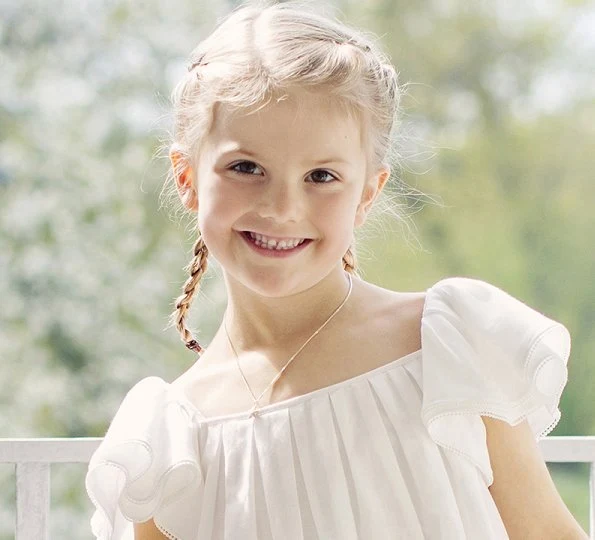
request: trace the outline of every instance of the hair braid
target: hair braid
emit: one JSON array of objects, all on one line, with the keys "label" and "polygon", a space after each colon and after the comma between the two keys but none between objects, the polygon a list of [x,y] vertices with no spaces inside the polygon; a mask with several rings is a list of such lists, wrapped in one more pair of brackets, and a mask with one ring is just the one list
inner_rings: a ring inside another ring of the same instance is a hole
[{"label": "hair braid", "polygon": [[204,350],[194,338],[186,326],[185,319],[196,291],[198,290],[200,281],[207,269],[208,250],[199,231],[198,238],[193,249],[193,257],[191,262],[183,269],[191,274],[183,286],[183,294],[178,297],[175,302],[175,310],[171,315],[172,320],[180,334],[182,339],[185,343],[187,348],[194,350],[200,355]]},{"label": "hair braid", "polygon": [[347,251],[342,258],[344,270],[355,276],[358,276],[356,255],[353,246],[349,246]]}]

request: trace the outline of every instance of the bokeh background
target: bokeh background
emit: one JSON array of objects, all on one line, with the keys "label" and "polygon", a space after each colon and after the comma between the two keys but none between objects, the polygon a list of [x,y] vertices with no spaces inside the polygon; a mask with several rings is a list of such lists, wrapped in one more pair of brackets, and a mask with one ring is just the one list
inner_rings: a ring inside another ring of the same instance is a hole
[{"label": "bokeh background", "polygon": [[[182,286],[193,240],[189,222],[159,202],[168,164],[161,149],[171,127],[169,93],[184,71],[189,52],[236,3],[229,1],[104,0],[0,0],[0,437],[63,437],[102,436],[126,391],[141,378],[153,374],[172,381],[196,359],[166,322]],[[379,35],[407,86],[402,113],[402,179],[411,187],[401,219],[380,215],[360,247],[359,258],[365,279],[395,290],[421,291],[445,276],[461,275],[489,281],[567,326],[573,339],[568,382],[561,403],[562,419],[551,435],[595,435],[595,182],[595,4],[578,0],[547,0],[472,2],[449,0],[328,0],[327,11]],[[84,465],[58,465],[52,467],[52,538],[90,538],[88,522],[92,509],[84,491]],[[201,343],[207,344],[218,325],[226,302],[219,269],[213,263],[192,309],[190,324]],[[588,525],[587,466],[548,465],[565,502],[585,529]],[[15,489],[13,467],[0,465],[0,540],[13,538]]]}]

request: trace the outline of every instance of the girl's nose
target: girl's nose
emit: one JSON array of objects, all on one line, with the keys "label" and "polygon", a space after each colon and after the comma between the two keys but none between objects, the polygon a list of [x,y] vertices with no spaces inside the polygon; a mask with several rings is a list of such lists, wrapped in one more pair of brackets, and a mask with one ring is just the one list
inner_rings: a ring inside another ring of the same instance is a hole
[{"label": "girl's nose", "polygon": [[278,181],[276,180],[267,182],[267,187],[262,191],[258,206],[258,212],[261,217],[266,218],[273,219],[280,222],[291,221],[298,221],[301,204],[300,188],[299,183],[294,182]]}]

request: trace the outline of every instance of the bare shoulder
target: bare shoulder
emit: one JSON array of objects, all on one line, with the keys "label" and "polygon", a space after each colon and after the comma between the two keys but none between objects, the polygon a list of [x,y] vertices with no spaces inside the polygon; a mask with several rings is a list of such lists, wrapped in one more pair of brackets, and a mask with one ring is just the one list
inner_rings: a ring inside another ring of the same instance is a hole
[{"label": "bare shoulder", "polygon": [[422,291],[420,292],[402,292],[389,289],[361,280],[361,291],[370,304],[377,304],[385,305],[386,308],[394,312],[400,311],[404,309],[414,312],[419,312],[420,318],[425,300],[426,293]]},{"label": "bare shoulder", "polygon": [[426,296],[426,292],[399,292],[384,288],[371,283],[363,282],[366,284],[362,287],[365,298],[364,303],[370,306],[380,316],[390,321],[407,322],[415,326],[420,326]]},{"label": "bare shoulder", "polygon": [[426,294],[425,292],[399,292],[384,288],[370,283],[364,282],[361,288],[362,301],[360,302],[362,311],[361,319],[369,321],[371,325],[368,331],[375,335],[391,337],[392,342],[388,346],[393,350],[399,351],[404,355],[417,350],[421,348],[421,323]]}]

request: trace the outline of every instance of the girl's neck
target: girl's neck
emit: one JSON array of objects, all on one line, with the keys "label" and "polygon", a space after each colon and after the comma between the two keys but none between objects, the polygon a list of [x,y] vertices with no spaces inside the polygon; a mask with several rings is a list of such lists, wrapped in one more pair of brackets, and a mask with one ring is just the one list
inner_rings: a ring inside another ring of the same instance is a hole
[{"label": "girl's neck", "polygon": [[[302,343],[312,335],[327,319],[346,297],[349,287],[348,277],[342,267],[337,267],[317,283],[302,291],[286,297],[267,297],[257,294],[231,278],[226,277],[228,296],[228,304],[224,315],[227,321],[227,328],[237,351],[253,351],[274,350],[280,348],[285,349],[289,344]],[[349,311],[350,298],[344,306],[322,331],[328,332],[341,314]],[[352,296],[358,280],[354,277]],[[224,332],[217,333],[225,336]]]}]

